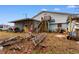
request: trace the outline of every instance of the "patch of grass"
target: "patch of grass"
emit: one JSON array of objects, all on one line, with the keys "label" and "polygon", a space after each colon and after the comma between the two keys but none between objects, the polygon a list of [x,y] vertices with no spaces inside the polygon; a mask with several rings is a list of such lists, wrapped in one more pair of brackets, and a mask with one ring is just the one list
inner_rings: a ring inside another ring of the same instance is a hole
[{"label": "patch of grass", "polygon": [[61,51],[57,50],[56,52],[55,50],[49,51],[45,51],[47,52],[37,50],[33,50],[32,54],[79,54],[79,50],[65,50]]}]

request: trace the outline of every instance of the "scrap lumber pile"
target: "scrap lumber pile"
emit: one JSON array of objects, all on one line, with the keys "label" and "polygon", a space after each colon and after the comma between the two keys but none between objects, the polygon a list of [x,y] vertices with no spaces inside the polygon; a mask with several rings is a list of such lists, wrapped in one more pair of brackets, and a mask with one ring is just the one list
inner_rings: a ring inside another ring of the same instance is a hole
[{"label": "scrap lumber pile", "polygon": [[26,54],[31,53],[33,52],[31,51],[45,39],[47,34],[43,33],[38,33],[40,34],[34,34],[33,36],[33,34],[26,37],[22,37],[18,36],[12,37],[6,40],[4,40],[0,42],[0,46],[4,48],[3,49],[2,51],[6,54],[14,54],[19,53],[19,54],[23,53],[21,54],[28,53]]},{"label": "scrap lumber pile", "polygon": [[39,34],[32,38],[31,40],[32,40],[34,45],[36,46],[45,39],[45,38],[47,34],[41,33],[43,34]]},{"label": "scrap lumber pile", "polygon": [[13,44],[21,42],[23,39],[23,38],[19,36],[14,36],[16,37],[12,37],[6,40],[0,42],[0,45],[4,47],[7,46],[9,46]]}]

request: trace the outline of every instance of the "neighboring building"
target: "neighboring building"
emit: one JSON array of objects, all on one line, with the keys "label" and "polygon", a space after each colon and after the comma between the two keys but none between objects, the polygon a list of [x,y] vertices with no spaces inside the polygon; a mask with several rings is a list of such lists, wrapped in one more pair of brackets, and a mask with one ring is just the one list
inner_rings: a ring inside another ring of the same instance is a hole
[{"label": "neighboring building", "polygon": [[0,30],[9,30],[7,29],[11,26],[7,25],[0,25]]},{"label": "neighboring building", "polygon": [[78,14],[72,14],[59,12],[53,12],[43,11],[39,13],[31,18],[22,19],[20,20],[13,21],[10,23],[15,23],[15,27],[19,27],[21,31],[23,29],[26,24],[28,28],[29,27],[30,27],[32,24],[34,29],[38,27],[39,24],[43,17],[44,20],[48,20],[48,30],[53,32],[54,31],[59,28],[63,29],[67,29],[68,27],[67,21],[69,16],[76,16]]}]

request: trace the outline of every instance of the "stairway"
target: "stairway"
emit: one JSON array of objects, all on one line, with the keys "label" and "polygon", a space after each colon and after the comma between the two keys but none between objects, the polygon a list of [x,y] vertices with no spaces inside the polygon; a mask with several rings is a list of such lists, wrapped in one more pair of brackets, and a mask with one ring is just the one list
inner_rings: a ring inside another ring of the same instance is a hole
[{"label": "stairway", "polygon": [[35,32],[39,32],[37,33],[42,32],[48,32],[48,21],[46,20],[42,20],[39,24],[37,28],[36,27]]}]

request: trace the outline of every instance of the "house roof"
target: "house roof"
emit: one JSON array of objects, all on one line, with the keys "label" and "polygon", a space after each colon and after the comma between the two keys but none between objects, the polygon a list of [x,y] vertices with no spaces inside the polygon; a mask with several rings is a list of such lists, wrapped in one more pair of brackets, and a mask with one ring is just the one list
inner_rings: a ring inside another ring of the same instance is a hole
[{"label": "house roof", "polygon": [[34,21],[39,21],[31,18],[23,18],[25,19],[14,20],[16,21],[11,21],[8,23],[13,23],[25,21],[29,20]]},{"label": "house roof", "polygon": [[54,12],[46,11],[42,11],[40,12],[36,15],[31,18],[34,18],[43,13],[51,13],[54,14],[52,13],[57,14],[69,15],[79,15],[79,14],[74,14],[70,13],[58,12]]}]

